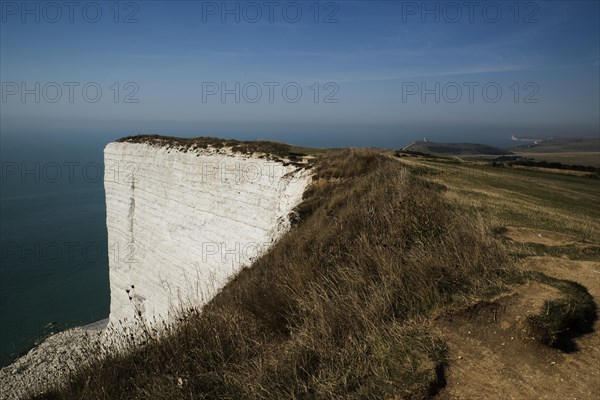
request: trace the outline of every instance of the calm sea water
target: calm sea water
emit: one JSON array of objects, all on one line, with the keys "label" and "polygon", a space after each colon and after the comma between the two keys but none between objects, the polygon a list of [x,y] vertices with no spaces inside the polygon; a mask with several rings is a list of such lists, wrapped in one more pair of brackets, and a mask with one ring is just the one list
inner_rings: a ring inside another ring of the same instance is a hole
[{"label": "calm sea water", "polygon": [[5,365],[47,335],[69,327],[93,322],[107,317],[109,310],[109,294],[107,240],[102,172],[102,150],[108,139],[97,138],[91,139],[55,138],[51,140],[13,137],[3,138],[2,143],[0,210],[0,364]]}]

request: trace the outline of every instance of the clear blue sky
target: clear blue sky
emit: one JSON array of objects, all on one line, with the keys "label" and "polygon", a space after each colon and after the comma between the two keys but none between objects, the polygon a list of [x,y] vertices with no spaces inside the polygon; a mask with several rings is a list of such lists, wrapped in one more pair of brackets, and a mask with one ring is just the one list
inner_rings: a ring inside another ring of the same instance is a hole
[{"label": "clear blue sky", "polygon": [[[80,2],[70,10],[63,2],[2,2],[0,67],[3,86],[1,135],[112,134],[155,133],[277,139],[293,143],[318,146],[370,145],[396,147],[419,137],[451,141],[467,140],[501,145],[513,134],[528,136],[598,136],[600,100],[600,10],[598,1],[505,1],[453,2],[355,1],[321,2],[315,7],[315,1],[281,2],[271,7],[269,2],[227,2],[229,13],[222,14],[222,2],[159,1],[116,2],[112,1]],[[35,82],[40,84],[38,104],[33,93],[21,98],[22,84],[35,92]],[[238,82],[240,103],[232,93],[221,99],[221,84],[234,91]],[[295,104],[286,100],[283,87],[287,85],[287,99],[294,99],[299,84],[303,94]],[[90,102],[99,86],[103,95],[97,103]],[[82,93],[83,85],[93,83],[87,100]],[[68,82],[74,82],[72,103],[69,98]],[[61,87],[62,97],[54,103],[57,85]],[[128,94],[138,103],[123,102]],[[273,102],[269,101],[269,84],[273,91]],[[432,91],[422,99],[422,88]],[[255,101],[260,86],[263,96]]]}]

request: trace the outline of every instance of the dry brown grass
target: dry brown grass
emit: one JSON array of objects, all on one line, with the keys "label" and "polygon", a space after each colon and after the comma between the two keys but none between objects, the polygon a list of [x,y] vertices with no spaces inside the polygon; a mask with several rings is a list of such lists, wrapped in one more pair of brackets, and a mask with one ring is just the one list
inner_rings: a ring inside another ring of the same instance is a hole
[{"label": "dry brown grass", "polygon": [[146,345],[100,359],[84,368],[65,385],[40,397],[48,399],[70,399],[313,398],[349,399],[354,398],[424,398],[430,396],[442,382],[441,371],[445,358],[445,344],[430,334],[422,321],[434,311],[500,291],[519,274],[482,219],[463,215],[440,196],[441,186],[430,184],[414,176],[395,159],[373,151],[348,150],[318,159],[315,170],[315,183],[305,195],[295,227],[249,268],[242,270],[230,284],[201,311],[188,310],[184,319],[159,338],[149,337]]},{"label": "dry brown grass", "polygon": [[259,157],[263,157],[290,162],[299,162],[310,156],[328,153],[333,150],[325,149],[313,149],[294,146],[279,142],[261,140],[255,141],[242,141],[231,139],[223,139],[212,137],[200,137],[184,138],[156,135],[135,135],[119,139],[117,142],[122,142],[144,144],[163,147],[170,149],[177,149],[184,152],[193,151],[210,148],[219,150],[226,148],[236,153],[247,154],[259,154]]}]

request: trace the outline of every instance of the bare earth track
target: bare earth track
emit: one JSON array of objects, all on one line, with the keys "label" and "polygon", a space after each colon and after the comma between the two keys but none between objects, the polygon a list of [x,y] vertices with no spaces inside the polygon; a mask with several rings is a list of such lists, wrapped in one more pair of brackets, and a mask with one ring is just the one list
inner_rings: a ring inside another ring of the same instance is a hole
[{"label": "bare earth track", "polygon": [[[538,283],[530,283],[515,288],[514,292],[500,297],[491,302],[479,303],[467,309],[437,318],[433,325],[447,342],[449,349],[449,363],[446,373],[446,386],[439,394],[438,399],[597,399],[600,391],[600,323],[595,321],[594,332],[575,338],[575,348],[568,352],[543,346],[528,336],[524,323],[526,316],[540,312],[545,301],[560,296],[560,292],[552,287]],[[575,261],[560,257],[535,256],[526,258],[524,262],[527,269],[539,272],[561,279],[573,281],[585,286],[596,302],[600,304],[600,261]],[[551,237],[560,241],[571,239],[552,232],[543,232],[541,238],[536,230],[513,230],[507,231],[507,236],[526,242],[546,241]]]}]

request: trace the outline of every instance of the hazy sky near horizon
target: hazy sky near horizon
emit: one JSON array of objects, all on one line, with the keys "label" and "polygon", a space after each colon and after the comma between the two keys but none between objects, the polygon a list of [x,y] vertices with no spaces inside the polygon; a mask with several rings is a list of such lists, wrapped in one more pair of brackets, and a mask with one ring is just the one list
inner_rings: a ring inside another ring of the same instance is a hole
[{"label": "hazy sky near horizon", "polygon": [[394,147],[423,136],[437,140],[503,143],[513,134],[527,136],[597,136],[600,129],[600,1],[426,1],[317,1],[275,2],[132,1],[60,2],[2,1],[0,70],[2,83],[1,135],[114,134],[154,133],[276,139],[299,144],[328,146],[365,145]]}]

